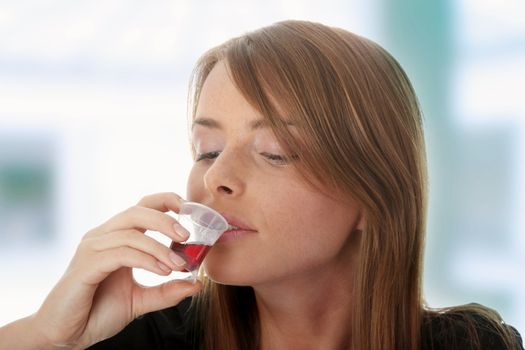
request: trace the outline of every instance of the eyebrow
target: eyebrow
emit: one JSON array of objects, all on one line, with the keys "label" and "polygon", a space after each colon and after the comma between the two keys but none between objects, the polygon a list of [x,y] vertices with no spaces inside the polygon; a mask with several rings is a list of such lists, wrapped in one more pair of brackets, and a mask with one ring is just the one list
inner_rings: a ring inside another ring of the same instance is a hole
[{"label": "eyebrow", "polygon": [[[191,129],[198,125],[212,129],[217,129],[222,130],[222,125],[216,120],[211,118],[203,117],[197,117],[192,123]],[[265,119],[257,119],[249,123],[249,127],[251,130],[255,130],[268,127],[269,122]],[[281,121],[288,126],[293,126],[294,124],[290,122]]]}]

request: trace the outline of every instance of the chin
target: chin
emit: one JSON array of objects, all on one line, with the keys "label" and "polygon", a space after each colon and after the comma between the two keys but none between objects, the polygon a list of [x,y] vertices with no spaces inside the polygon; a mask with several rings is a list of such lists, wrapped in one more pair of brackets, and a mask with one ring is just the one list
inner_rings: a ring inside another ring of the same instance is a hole
[{"label": "chin", "polygon": [[223,249],[217,249],[218,247],[214,246],[206,257],[202,265],[206,276],[215,283],[227,285],[240,286],[255,286],[281,280],[287,276],[290,272],[290,268],[284,269],[280,265],[270,263],[268,258],[264,258],[264,254],[255,254],[239,250],[235,251]]},{"label": "chin", "polygon": [[210,251],[203,262],[202,266],[207,277],[214,282],[221,284],[230,285],[244,286],[251,285],[252,280],[257,276],[256,269],[257,263],[254,259],[250,259],[241,252],[243,251],[234,251],[218,246],[214,246]]},{"label": "chin", "polygon": [[204,262],[203,266],[206,276],[211,280],[216,283],[225,285],[244,286],[248,286],[253,285],[255,281],[253,279],[254,275],[253,273],[249,273],[238,268],[233,268],[222,265],[216,265],[210,266]]}]

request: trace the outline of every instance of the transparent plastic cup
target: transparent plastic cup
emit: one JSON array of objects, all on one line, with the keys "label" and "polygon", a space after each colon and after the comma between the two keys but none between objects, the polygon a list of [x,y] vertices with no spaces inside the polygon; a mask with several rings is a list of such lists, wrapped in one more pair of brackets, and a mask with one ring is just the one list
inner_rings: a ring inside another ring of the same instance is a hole
[{"label": "transparent plastic cup", "polygon": [[195,280],[197,277],[199,268],[209,250],[219,238],[228,228],[228,221],[216,211],[202,204],[188,201],[182,203],[178,216],[178,221],[190,234],[188,239],[183,242],[172,242],[170,248],[181,256],[187,261],[183,271],[191,273],[187,278]]}]

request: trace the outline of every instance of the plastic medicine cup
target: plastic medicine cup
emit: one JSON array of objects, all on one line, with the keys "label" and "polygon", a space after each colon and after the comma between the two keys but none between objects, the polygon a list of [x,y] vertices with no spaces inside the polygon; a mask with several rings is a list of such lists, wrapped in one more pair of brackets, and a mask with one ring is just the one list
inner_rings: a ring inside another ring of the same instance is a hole
[{"label": "plastic medicine cup", "polygon": [[183,242],[172,242],[170,248],[181,256],[187,261],[183,271],[189,272],[188,278],[196,280],[199,268],[209,250],[219,238],[229,227],[228,223],[224,217],[215,210],[204,205],[196,202],[187,201],[182,203],[178,215],[178,221],[189,233],[189,238]]}]

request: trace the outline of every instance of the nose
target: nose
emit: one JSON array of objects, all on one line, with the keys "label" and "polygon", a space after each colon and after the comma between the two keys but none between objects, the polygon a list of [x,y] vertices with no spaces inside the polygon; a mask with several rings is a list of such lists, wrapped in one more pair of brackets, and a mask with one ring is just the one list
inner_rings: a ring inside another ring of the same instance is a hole
[{"label": "nose", "polygon": [[246,185],[243,175],[246,169],[244,169],[240,155],[233,152],[228,152],[224,149],[207,170],[204,176],[204,184],[208,192],[214,197],[224,197],[231,198],[240,196],[244,192]]}]

